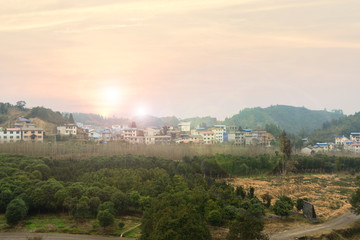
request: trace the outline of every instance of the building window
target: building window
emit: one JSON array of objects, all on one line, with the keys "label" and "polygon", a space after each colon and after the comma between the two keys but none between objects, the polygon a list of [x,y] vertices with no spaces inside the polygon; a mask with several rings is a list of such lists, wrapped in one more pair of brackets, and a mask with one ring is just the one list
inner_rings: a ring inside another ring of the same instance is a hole
[{"label": "building window", "polygon": [[13,136],[10,136],[10,139],[13,139]]},{"label": "building window", "polygon": [[17,136],[16,138],[19,139],[21,137]]},{"label": "building window", "polygon": [[43,131],[38,131],[39,134],[43,133],[41,132]]},{"label": "building window", "polygon": [[7,139],[7,136],[4,136],[4,139]]},{"label": "building window", "polygon": [[21,132],[17,131],[16,130],[16,134],[19,134]]},{"label": "building window", "polygon": [[35,134],[35,131],[31,131],[32,134]]},{"label": "building window", "polygon": [[13,134],[13,131],[10,131],[10,134]]},{"label": "building window", "polygon": [[27,134],[28,132],[29,131],[24,131],[24,134]]},{"label": "building window", "polygon": [[24,138],[28,138],[28,136],[24,136]]},{"label": "building window", "polygon": [[38,136],[38,138],[42,138],[42,136]]}]

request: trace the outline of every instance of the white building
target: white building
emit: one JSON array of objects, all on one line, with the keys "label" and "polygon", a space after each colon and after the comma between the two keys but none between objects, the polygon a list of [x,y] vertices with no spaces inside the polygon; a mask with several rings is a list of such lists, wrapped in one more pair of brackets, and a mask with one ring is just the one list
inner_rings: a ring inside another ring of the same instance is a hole
[{"label": "white building", "polygon": [[191,130],[191,123],[189,122],[180,122],[178,125],[181,132],[190,132]]},{"label": "white building", "polygon": [[169,144],[171,141],[171,136],[144,136],[145,145],[146,144]]},{"label": "white building", "polygon": [[21,141],[22,137],[21,133],[21,129],[19,128],[10,128],[4,129],[0,128],[0,143],[5,143],[16,142]]},{"label": "white building", "polygon": [[62,135],[77,135],[77,125],[73,124],[66,124],[62,126],[58,126],[57,129],[57,134]]},{"label": "white building", "polygon": [[214,132],[210,131],[205,131],[207,132],[201,132],[200,134],[202,137],[204,145],[205,144],[213,144],[214,142]]},{"label": "white building", "polygon": [[352,132],[350,135],[350,141],[358,143],[360,143],[360,132]]},{"label": "white building", "polygon": [[160,135],[161,131],[161,130],[162,129],[153,127],[149,127],[145,129],[144,132],[144,136],[156,136]]},{"label": "white building", "polygon": [[339,146],[344,146],[349,140],[347,137],[343,136],[339,136],[335,137],[335,144]]},{"label": "white building", "polygon": [[90,131],[89,129],[88,136],[91,141],[101,141],[102,139],[102,134],[93,129],[91,129]]},{"label": "white building", "polygon": [[226,126],[224,125],[214,125],[213,130],[215,136],[214,137],[215,142],[218,143],[223,143],[224,141],[224,135],[226,132]]}]

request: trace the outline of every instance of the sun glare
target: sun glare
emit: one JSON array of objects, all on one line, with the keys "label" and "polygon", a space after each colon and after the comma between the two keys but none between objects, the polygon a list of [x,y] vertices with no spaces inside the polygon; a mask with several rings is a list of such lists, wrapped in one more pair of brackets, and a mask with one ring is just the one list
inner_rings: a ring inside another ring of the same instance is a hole
[{"label": "sun glare", "polygon": [[136,109],[136,115],[141,116],[145,116],[147,113],[147,109],[143,106],[139,107]]},{"label": "sun glare", "polygon": [[106,90],[105,88],[104,94],[106,102],[110,104],[111,105],[117,102],[118,100],[119,102],[120,94],[120,93],[118,89],[114,88],[107,88]]}]

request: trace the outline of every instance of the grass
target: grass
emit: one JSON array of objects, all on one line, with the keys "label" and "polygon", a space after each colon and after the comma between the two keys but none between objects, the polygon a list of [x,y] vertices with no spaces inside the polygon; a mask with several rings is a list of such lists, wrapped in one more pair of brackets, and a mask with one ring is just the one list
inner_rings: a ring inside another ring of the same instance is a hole
[{"label": "grass", "polygon": [[[94,219],[85,219],[81,221],[77,221],[71,217],[64,215],[49,214],[47,215],[41,215],[31,216],[16,226],[16,231],[19,231],[33,233],[46,233],[50,232],[57,233],[83,234],[92,235],[103,235],[118,236],[125,231],[132,228],[140,223],[140,218],[135,216],[126,216],[120,217],[115,219],[114,225],[109,227],[104,228],[99,225],[98,220]],[[140,228],[138,227],[126,234],[127,238],[138,238],[140,235]],[[0,215],[0,232],[4,229],[11,229],[6,223],[5,215]],[[119,222],[125,223],[125,226],[121,228],[119,226]]]}]

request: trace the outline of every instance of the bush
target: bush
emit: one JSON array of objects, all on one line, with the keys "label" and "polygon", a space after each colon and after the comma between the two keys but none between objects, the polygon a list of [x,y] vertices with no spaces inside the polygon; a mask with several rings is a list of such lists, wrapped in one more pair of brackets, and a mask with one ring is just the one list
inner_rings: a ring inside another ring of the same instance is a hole
[{"label": "bush", "polygon": [[281,196],[279,200],[276,201],[273,209],[275,214],[281,216],[288,216],[293,208],[294,204],[290,197],[285,196]]},{"label": "bush", "polygon": [[98,222],[99,220],[99,225],[103,227],[110,226],[114,224],[114,215],[111,214],[108,209],[106,209],[104,210],[99,212],[97,216]]},{"label": "bush", "polygon": [[118,226],[121,230],[125,225],[125,223],[123,222],[119,222],[118,225]]},{"label": "bush", "polygon": [[113,202],[108,201],[106,202],[105,202],[99,205],[101,206],[98,207],[98,211],[108,210],[112,215],[115,215],[116,211],[115,213],[115,206]]},{"label": "bush", "polygon": [[7,223],[8,224],[12,226],[16,225],[20,221],[26,216],[27,212],[27,208],[25,202],[21,199],[13,199],[7,206],[6,213],[5,215]]},{"label": "bush", "polygon": [[212,225],[219,226],[221,225],[222,221],[222,216],[219,210],[213,210],[211,211],[210,211],[207,217],[207,221],[209,221]]},{"label": "bush", "polygon": [[298,200],[297,198],[296,207],[298,211],[299,211],[303,209],[304,201],[308,201],[308,199],[306,198],[299,198]]}]

